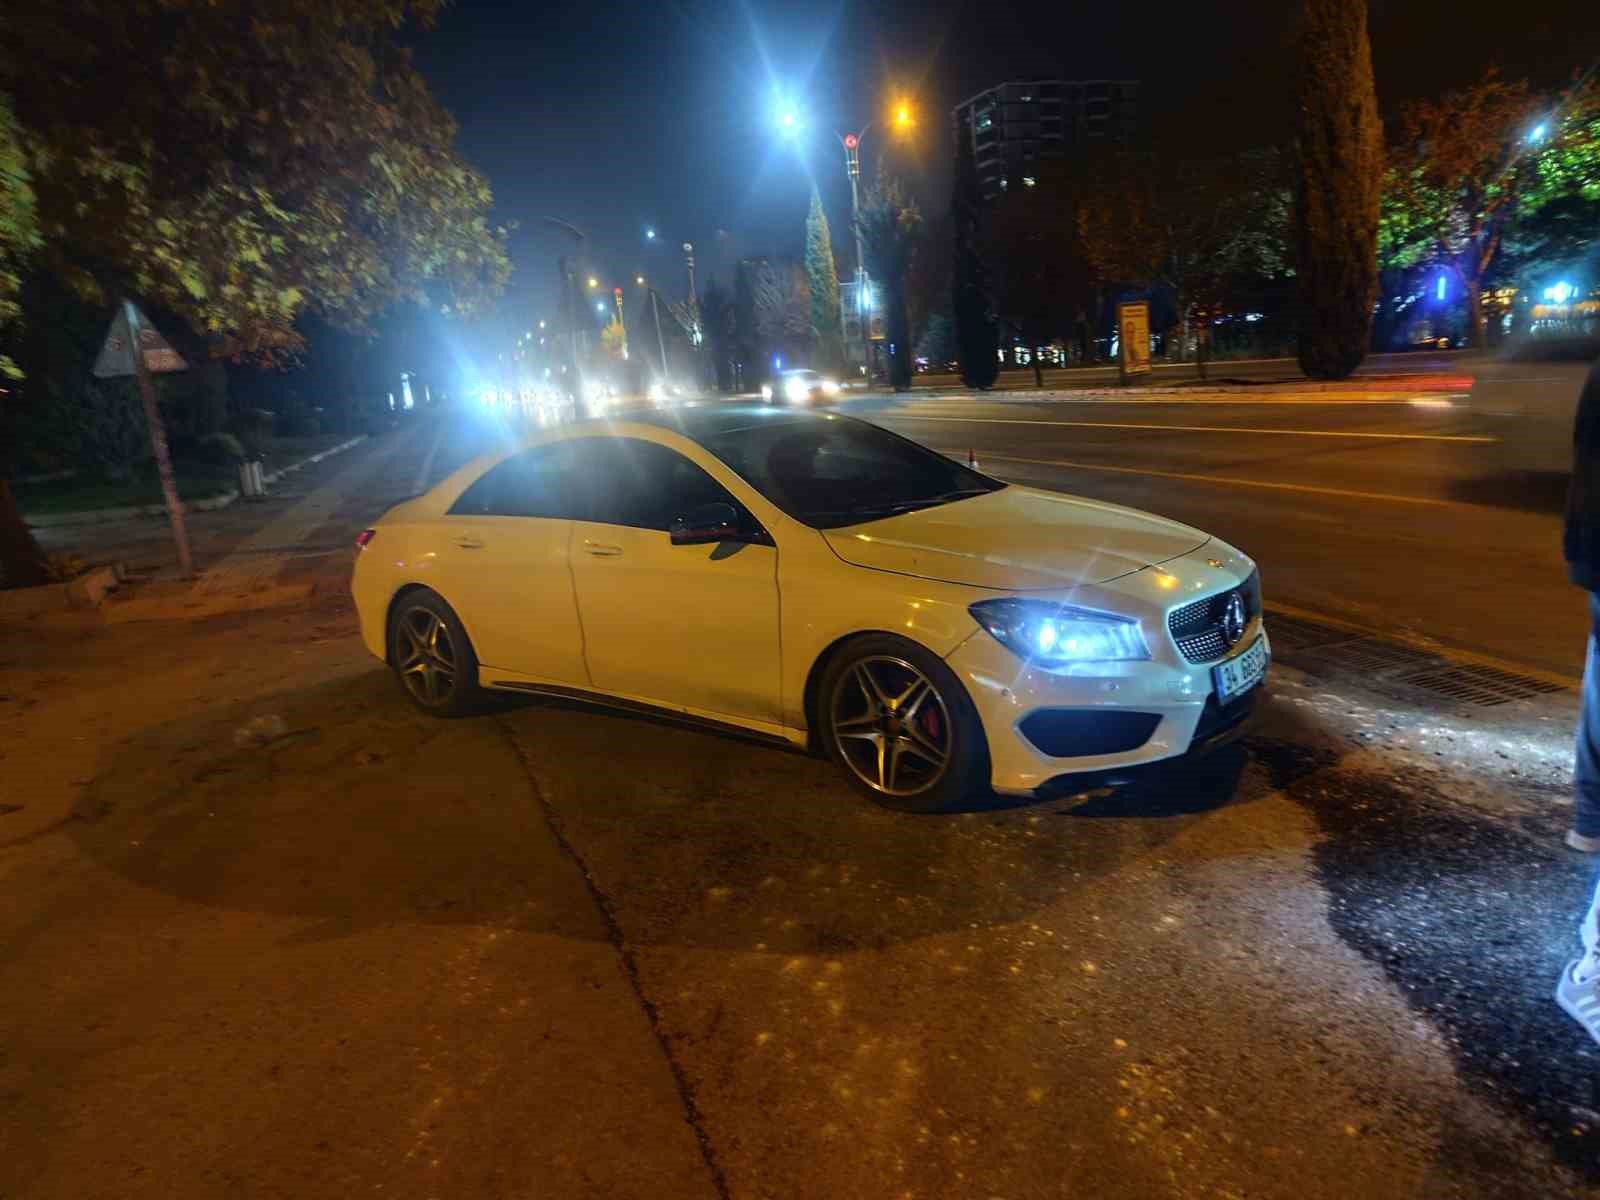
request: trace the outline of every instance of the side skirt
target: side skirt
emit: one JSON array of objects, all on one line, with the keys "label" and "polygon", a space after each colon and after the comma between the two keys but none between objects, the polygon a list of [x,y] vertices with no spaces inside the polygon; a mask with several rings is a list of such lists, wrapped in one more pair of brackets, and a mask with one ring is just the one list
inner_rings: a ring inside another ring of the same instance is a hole
[{"label": "side skirt", "polygon": [[749,725],[723,720],[682,709],[658,705],[643,701],[559,685],[508,680],[498,680],[484,683],[485,688],[560,699],[608,710],[662,719],[701,729],[739,736],[771,745],[804,748],[807,744],[807,732],[774,725]]}]

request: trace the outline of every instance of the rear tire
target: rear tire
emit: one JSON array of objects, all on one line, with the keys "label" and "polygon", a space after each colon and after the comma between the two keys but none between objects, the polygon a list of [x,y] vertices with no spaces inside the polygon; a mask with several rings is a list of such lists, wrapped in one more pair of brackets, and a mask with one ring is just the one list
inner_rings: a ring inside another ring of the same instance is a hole
[{"label": "rear tire", "polygon": [[939,657],[911,641],[891,634],[869,634],[851,640],[832,655],[819,680],[815,714],[820,740],[827,755],[841,767],[854,788],[883,807],[912,812],[944,812],[986,792],[991,774],[986,736],[974,705],[958,678]]},{"label": "rear tire", "polygon": [[444,718],[463,716],[476,710],[483,696],[478,683],[478,661],[463,626],[449,605],[436,593],[424,588],[407,594],[394,606],[388,634],[389,660],[405,694],[423,713]]}]

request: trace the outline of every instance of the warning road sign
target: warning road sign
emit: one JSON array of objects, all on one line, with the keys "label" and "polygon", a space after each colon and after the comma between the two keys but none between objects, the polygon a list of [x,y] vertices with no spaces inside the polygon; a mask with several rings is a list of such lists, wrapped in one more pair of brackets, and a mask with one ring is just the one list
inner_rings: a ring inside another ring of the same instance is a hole
[{"label": "warning road sign", "polygon": [[[119,308],[91,371],[98,378],[128,377],[137,374],[133,354],[134,338],[129,326],[129,310],[132,306],[126,303]],[[137,340],[146,370],[151,373],[167,373],[188,370],[188,364],[142,314],[134,310],[138,326]]]}]

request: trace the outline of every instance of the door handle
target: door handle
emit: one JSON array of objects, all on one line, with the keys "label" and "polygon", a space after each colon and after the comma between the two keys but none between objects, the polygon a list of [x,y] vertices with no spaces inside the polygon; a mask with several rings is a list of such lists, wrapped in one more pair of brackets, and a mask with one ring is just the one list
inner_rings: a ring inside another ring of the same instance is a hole
[{"label": "door handle", "polygon": [[618,556],[622,554],[622,547],[612,544],[599,543],[585,540],[583,544],[584,551],[592,556],[601,557],[607,557]]},{"label": "door handle", "polygon": [[482,548],[484,543],[478,537],[467,535],[461,535],[453,539],[456,546],[465,549],[473,550]]}]

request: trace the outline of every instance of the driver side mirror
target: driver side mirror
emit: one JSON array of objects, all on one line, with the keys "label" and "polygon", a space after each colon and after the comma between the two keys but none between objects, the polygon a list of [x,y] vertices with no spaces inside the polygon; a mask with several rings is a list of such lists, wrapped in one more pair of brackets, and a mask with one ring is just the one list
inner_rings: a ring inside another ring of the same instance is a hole
[{"label": "driver side mirror", "polygon": [[669,527],[670,544],[677,546],[712,544],[729,541],[749,541],[747,533],[741,526],[740,515],[733,505],[722,501],[699,506],[687,514],[673,519]]}]

